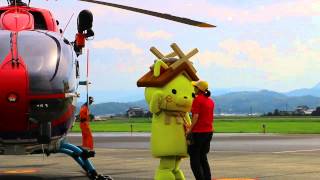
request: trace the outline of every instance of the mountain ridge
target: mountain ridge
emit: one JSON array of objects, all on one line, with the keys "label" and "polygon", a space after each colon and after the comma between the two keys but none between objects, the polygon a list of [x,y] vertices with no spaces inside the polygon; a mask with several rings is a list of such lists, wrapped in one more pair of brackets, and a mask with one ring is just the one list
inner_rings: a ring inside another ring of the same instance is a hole
[{"label": "mountain ridge", "polygon": [[289,96],[300,96],[311,95],[316,97],[320,97],[320,82],[314,86],[310,88],[305,88],[297,89],[290,91],[286,93],[285,94]]},{"label": "mountain ridge", "polygon": [[[248,91],[232,92],[222,95],[211,97],[214,99],[216,107],[215,108],[216,113],[230,113],[239,114],[258,113],[262,114],[274,111],[274,109],[285,110],[294,110],[298,106],[302,105],[306,105],[313,108],[320,106],[320,97],[310,96],[312,95],[298,96],[289,96],[286,94],[268,90],[261,90],[259,91]],[[92,105],[91,109],[92,113],[97,115],[116,114],[122,114],[126,112],[130,107],[141,107],[146,110],[148,109],[148,105],[146,103],[143,99],[142,100],[124,103],[125,102],[111,102],[96,104]]]}]

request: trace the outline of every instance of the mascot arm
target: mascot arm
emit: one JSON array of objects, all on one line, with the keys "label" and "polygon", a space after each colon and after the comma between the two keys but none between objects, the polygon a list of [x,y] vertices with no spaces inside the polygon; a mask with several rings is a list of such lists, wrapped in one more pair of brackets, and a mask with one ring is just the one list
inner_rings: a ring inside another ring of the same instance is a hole
[{"label": "mascot arm", "polygon": [[149,108],[151,113],[156,113],[160,112],[160,106],[162,102],[162,93],[158,91],[159,92],[155,92],[152,97],[150,103]]},{"label": "mascot arm", "polygon": [[186,120],[189,126],[191,126],[192,123],[190,117],[189,112],[187,112],[186,115]]}]

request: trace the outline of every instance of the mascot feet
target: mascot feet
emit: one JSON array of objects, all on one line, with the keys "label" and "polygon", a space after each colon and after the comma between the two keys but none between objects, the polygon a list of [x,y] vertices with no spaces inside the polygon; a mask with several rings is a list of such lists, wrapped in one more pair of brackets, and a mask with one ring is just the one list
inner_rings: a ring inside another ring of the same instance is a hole
[{"label": "mascot feet", "polygon": [[174,171],[174,173],[176,180],[185,180],[185,177],[182,171],[182,170],[179,169],[179,170]]},{"label": "mascot feet", "polygon": [[155,180],[175,180],[176,178],[174,174],[173,174],[171,170],[157,170],[155,176]]}]

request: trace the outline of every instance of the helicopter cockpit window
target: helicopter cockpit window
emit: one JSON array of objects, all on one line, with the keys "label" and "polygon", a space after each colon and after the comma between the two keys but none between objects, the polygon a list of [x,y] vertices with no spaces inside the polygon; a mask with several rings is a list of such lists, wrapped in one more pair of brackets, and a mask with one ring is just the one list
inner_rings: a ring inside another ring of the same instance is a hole
[{"label": "helicopter cockpit window", "polygon": [[60,93],[65,93],[74,91],[77,85],[76,80],[75,63],[75,59],[73,55],[73,49],[71,45],[64,42],[60,34],[43,31],[23,31],[18,34],[18,50],[21,57],[27,66],[27,70],[29,74],[29,86],[31,93],[37,94]]},{"label": "helicopter cockpit window", "polygon": [[0,43],[1,41],[0,46],[0,65],[4,60],[4,59],[10,52],[10,32],[8,31],[0,31]]},{"label": "helicopter cockpit window", "polygon": [[34,12],[30,11],[31,15],[32,14],[34,18],[34,29],[43,30],[47,30],[47,26],[45,20],[45,19],[41,12]]},{"label": "helicopter cockpit window", "polygon": [[29,75],[31,91],[35,91],[43,89],[53,88],[50,83],[50,80],[54,77],[56,70],[57,64],[60,57],[60,50],[57,42],[52,38],[44,33],[39,32],[35,31],[23,31],[18,34],[18,50],[21,57],[24,61],[26,63]]},{"label": "helicopter cockpit window", "polygon": [[[1,10],[0,11],[0,18],[1,16],[5,11]],[[4,29],[2,28],[0,27],[0,29]]]},{"label": "helicopter cockpit window", "polygon": [[6,11],[0,10],[0,17],[2,13]]}]

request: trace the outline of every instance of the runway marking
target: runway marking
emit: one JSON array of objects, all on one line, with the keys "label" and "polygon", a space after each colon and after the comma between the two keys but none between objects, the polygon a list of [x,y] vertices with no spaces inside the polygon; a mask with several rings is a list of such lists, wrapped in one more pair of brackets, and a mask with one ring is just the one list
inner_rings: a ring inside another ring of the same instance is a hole
[{"label": "runway marking", "polygon": [[319,149],[315,149],[301,150],[286,151],[272,152],[272,153],[276,154],[291,153],[306,152],[311,152],[320,151],[320,147]]},{"label": "runway marking", "polygon": [[238,151],[234,151],[222,150],[210,150],[210,152],[215,153],[215,152],[220,153],[241,153],[256,154],[262,154],[271,153],[267,151],[263,152],[259,151],[261,152],[255,151],[240,151],[242,150]]},{"label": "runway marking", "polygon": [[39,171],[38,169],[20,169],[16,170],[8,170],[0,171],[0,174],[30,174],[35,173]]}]

